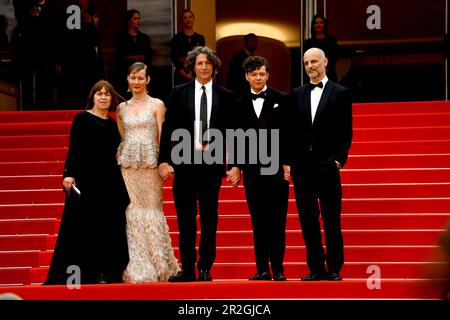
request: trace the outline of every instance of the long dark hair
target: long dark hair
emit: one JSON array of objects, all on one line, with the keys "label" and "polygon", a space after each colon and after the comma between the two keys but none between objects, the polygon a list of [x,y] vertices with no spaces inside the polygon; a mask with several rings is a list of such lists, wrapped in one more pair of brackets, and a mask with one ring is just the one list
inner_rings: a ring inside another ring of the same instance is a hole
[{"label": "long dark hair", "polygon": [[315,37],[314,23],[315,23],[316,18],[319,18],[323,20],[324,22],[324,34],[327,35],[328,35],[328,23],[326,17],[322,14],[317,14],[312,17],[310,28],[312,37]]}]

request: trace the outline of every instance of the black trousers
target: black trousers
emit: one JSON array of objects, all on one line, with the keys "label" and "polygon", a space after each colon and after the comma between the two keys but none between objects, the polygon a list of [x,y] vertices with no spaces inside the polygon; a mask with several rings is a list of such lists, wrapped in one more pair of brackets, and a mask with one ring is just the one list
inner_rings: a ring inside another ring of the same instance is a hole
[{"label": "black trousers", "polygon": [[289,186],[288,182],[284,180],[280,171],[277,175],[264,176],[260,174],[258,167],[256,170],[244,170],[244,183],[247,201],[252,220],[255,260],[258,273],[269,272],[269,260],[273,274],[284,272],[283,263],[285,251],[285,232],[289,190]]},{"label": "black trousers", "polygon": [[200,165],[178,171],[176,169],[173,185],[174,200],[177,213],[178,226],[179,230],[179,242],[180,256],[183,270],[190,272],[195,271],[195,265],[197,258],[196,244],[197,232],[197,205],[200,216],[200,236],[197,266],[198,270],[210,270],[214,262],[216,255],[216,237],[218,217],[218,202],[219,192],[222,180],[222,173],[208,166]]},{"label": "black trousers", "polygon": [[[341,217],[342,195],[342,190],[339,171],[334,161],[330,161],[326,163],[319,164],[307,155],[302,163],[293,165],[291,170],[294,180],[294,187],[298,212],[304,240],[307,251],[307,262],[310,272],[340,272],[344,261],[344,251],[340,217]],[[321,229],[319,218],[320,214],[322,216],[326,247],[326,255],[323,247]]]}]

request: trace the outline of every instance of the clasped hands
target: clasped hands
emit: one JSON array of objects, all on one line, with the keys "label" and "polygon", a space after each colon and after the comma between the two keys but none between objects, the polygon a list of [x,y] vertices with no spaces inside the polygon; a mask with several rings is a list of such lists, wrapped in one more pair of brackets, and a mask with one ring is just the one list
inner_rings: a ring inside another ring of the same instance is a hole
[{"label": "clasped hands", "polygon": [[[174,174],[174,169],[169,163],[165,162],[160,164],[158,168],[158,172],[160,176],[164,181],[170,178],[173,178]],[[226,173],[226,181],[230,183],[233,187],[235,187],[239,184],[240,178],[240,169],[237,167],[233,167],[228,171]]]}]

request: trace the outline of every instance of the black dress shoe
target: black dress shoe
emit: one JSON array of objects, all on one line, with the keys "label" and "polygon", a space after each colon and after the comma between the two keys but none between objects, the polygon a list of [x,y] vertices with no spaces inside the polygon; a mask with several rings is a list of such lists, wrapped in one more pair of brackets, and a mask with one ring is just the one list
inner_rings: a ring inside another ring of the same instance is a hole
[{"label": "black dress shoe", "polygon": [[198,281],[212,281],[212,278],[210,272],[207,270],[200,270],[199,273],[198,277]]},{"label": "black dress shoe", "polygon": [[301,280],[304,281],[313,281],[326,280],[327,278],[327,277],[326,273],[320,272],[313,272],[309,274],[309,275],[301,277]]},{"label": "black dress shoe", "polygon": [[285,281],[288,279],[282,274],[284,273],[276,273],[275,275],[274,273],[273,280],[276,281]]},{"label": "black dress shoe", "polygon": [[258,273],[253,276],[248,279],[250,280],[272,280],[271,274],[268,272],[261,272],[263,273]]},{"label": "black dress shoe", "polygon": [[330,272],[328,275],[327,280],[336,281],[341,281],[342,279],[342,278],[339,273],[335,272]]},{"label": "black dress shoe", "polygon": [[195,281],[195,272],[190,272],[183,270],[180,271],[176,274],[178,275],[170,276],[168,279],[169,282],[188,282]]}]

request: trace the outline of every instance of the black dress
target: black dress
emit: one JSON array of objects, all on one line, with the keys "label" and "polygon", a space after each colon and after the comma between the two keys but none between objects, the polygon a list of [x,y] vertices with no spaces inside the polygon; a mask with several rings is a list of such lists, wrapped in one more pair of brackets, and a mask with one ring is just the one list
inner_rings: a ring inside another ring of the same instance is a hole
[{"label": "black dress", "polygon": [[126,32],[119,34],[116,44],[116,58],[117,62],[116,78],[117,88],[124,97],[127,96],[128,83],[127,81],[128,69],[131,65],[137,62],[145,63],[151,70],[152,56],[151,38],[146,34],[138,31],[137,35],[133,36]]},{"label": "black dress", "polygon": [[204,36],[195,32],[190,36],[185,34],[184,32],[179,32],[174,35],[171,41],[171,58],[175,68],[174,73],[174,84],[176,85],[188,82],[190,82],[180,75],[180,70],[184,69],[184,63],[187,56],[188,52],[199,46],[205,46],[205,40]]},{"label": "black dress", "polygon": [[71,129],[70,144],[66,160],[64,176],[74,177],[77,187],[81,192],[80,197],[72,190],[66,197],[65,205],[60,228],[46,284],[66,284],[68,277],[75,273],[67,270],[69,266],[74,265],[79,267],[81,272],[81,283],[97,283],[101,273],[107,282],[121,282],[121,276],[128,263],[129,258],[126,234],[126,219],[125,212],[130,200],[116,158],[116,153],[120,140],[120,136],[116,122],[112,119],[103,119],[83,110],[75,116]]}]

